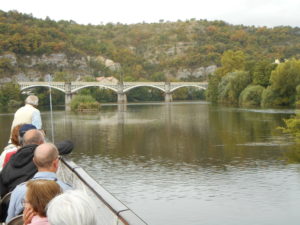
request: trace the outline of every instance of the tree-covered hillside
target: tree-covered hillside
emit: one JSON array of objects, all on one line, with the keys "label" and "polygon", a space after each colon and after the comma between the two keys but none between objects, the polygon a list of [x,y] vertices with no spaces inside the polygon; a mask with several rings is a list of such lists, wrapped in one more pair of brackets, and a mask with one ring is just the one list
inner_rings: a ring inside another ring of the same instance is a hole
[{"label": "tree-covered hillside", "polygon": [[[0,73],[2,77],[14,75],[20,73],[26,74],[28,70],[28,57],[40,57],[56,53],[64,53],[69,58],[84,58],[88,66],[88,72],[93,76],[106,75],[120,76],[116,71],[110,70],[100,61],[96,57],[101,56],[120,64],[125,80],[147,80],[160,81],[176,79],[194,80],[201,79],[196,72],[203,67],[202,74],[207,75],[210,71],[204,69],[211,65],[221,66],[221,55],[228,50],[236,51],[241,50],[246,54],[248,62],[266,60],[270,62],[277,58],[282,59],[293,57],[300,58],[300,28],[282,27],[268,28],[264,27],[234,26],[222,21],[195,20],[153,23],[149,24],[143,23],[131,25],[118,24],[92,25],[80,25],[73,21],[62,21],[56,22],[49,19],[43,20],[35,18],[30,15],[24,14],[14,11],[6,12],[0,11]],[[58,67],[40,64],[33,69],[46,73],[50,72],[63,71],[71,73],[77,69],[75,64],[70,67]],[[8,53],[14,53],[17,59],[16,63],[8,57],[2,57]],[[178,76],[182,71],[189,76]]]}]

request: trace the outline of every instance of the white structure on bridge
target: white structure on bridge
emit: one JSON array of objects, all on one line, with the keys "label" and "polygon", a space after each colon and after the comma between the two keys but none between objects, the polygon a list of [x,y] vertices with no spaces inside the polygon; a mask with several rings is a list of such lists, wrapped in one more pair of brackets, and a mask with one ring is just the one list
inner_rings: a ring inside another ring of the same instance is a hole
[{"label": "white structure on bridge", "polygon": [[65,100],[66,108],[68,108],[73,94],[80,90],[84,88],[91,87],[97,87],[111,90],[117,93],[118,97],[118,103],[127,103],[127,98],[126,93],[131,90],[138,87],[150,87],[158,89],[162,91],[165,95],[165,102],[172,102],[172,92],[180,88],[185,87],[194,87],[202,89],[206,89],[209,83],[205,82],[127,82],[115,84],[110,83],[96,82],[36,82],[18,82],[22,91],[28,89],[36,87],[50,87],[61,91],[65,93]]}]

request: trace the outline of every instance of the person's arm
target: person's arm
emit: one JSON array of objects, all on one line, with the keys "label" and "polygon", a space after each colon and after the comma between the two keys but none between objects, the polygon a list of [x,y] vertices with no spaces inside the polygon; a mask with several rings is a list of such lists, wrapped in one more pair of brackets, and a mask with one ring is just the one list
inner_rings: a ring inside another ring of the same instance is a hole
[{"label": "person's arm", "polygon": [[24,208],[22,202],[23,202],[26,190],[24,189],[25,187],[18,186],[12,193],[11,196],[7,213],[6,223],[7,223],[14,217],[22,213]]},{"label": "person's arm", "polygon": [[40,130],[41,128],[42,130],[42,123],[41,118],[40,111],[36,110],[38,111],[34,111],[32,117],[32,123],[36,128]]}]

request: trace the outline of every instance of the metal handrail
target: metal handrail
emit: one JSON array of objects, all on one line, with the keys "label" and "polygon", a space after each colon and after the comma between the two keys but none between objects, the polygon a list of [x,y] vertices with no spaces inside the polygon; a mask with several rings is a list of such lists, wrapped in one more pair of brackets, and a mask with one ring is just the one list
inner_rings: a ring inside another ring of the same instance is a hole
[{"label": "metal handrail", "polygon": [[148,224],[144,221],[138,216],[130,209],[117,199],[110,193],[106,190],[99,184],[84,170],[73,162],[64,158],[61,158],[61,162],[74,174],[75,174],[78,179],[82,181],[85,185],[87,187],[94,193],[96,197],[108,207],[124,224],[129,225],[146,225]]}]

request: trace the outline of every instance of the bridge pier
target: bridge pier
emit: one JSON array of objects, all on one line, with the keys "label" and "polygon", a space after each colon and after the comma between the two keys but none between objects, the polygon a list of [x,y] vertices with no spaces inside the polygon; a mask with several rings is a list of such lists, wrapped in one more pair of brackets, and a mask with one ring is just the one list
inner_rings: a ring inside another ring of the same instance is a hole
[{"label": "bridge pier", "polygon": [[172,93],[170,92],[166,93],[165,94],[165,102],[172,102],[173,101],[172,97]]},{"label": "bridge pier", "polygon": [[127,103],[127,97],[125,93],[118,93],[117,100],[117,101],[119,104],[123,104]]},{"label": "bridge pier", "polygon": [[71,82],[65,82],[65,110],[67,111],[71,111],[71,107],[70,104],[72,99],[71,86]]},{"label": "bridge pier", "polygon": [[66,92],[65,97],[65,110],[67,111],[71,111],[71,106],[70,105],[72,98],[72,94],[67,94]]},{"label": "bridge pier", "polygon": [[173,98],[172,100],[171,86],[170,82],[165,82],[164,87],[165,85],[165,102],[172,102]]}]

